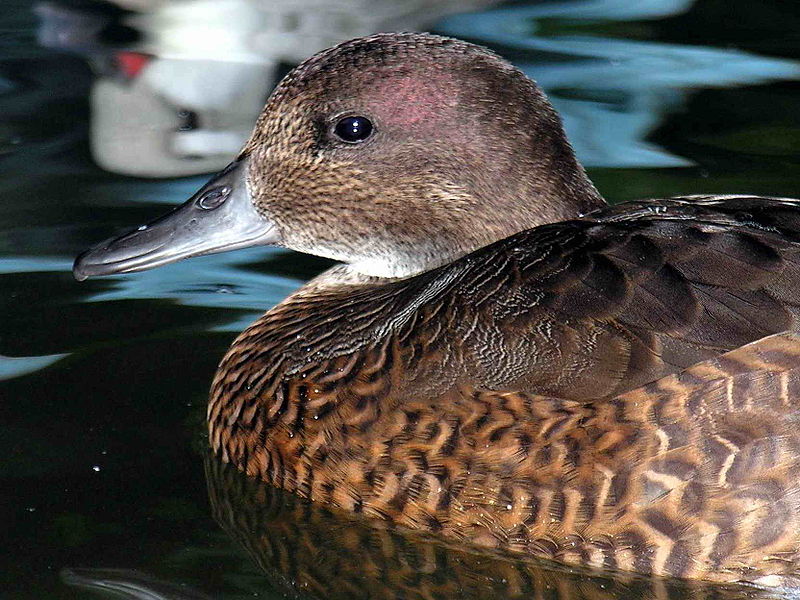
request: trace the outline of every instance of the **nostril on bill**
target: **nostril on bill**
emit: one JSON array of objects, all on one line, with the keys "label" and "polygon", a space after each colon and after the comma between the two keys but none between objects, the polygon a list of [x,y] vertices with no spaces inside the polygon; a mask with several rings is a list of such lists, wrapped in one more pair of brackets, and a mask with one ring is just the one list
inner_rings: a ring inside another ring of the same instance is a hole
[{"label": "nostril on bill", "polygon": [[198,199],[197,204],[199,207],[205,210],[212,210],[218,207],[226,201],[231,192],[231,188],[227,186],[224,187],[216,188],[210,190],[204,194]]}]

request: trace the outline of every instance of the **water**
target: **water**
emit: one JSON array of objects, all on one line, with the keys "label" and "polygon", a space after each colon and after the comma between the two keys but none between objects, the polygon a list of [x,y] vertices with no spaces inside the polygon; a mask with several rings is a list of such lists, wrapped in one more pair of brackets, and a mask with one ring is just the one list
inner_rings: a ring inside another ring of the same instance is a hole
[{"label": "water", "polygon": [[274,79],[305,54],[339,39],[378,29],[427,28],[491,45],[540,81],[564,115],[569,134],[600,190],[611,200],[705,192],[737,192],[799,196],[800,88],[800,11],[790,3],[737,0],[598,0],[551,2],[469,3],[477,12],[457,14],[464,2],[351,4],[337,2],[303,11],[296,3],[241,0],[173,2],[126,0],[147,9],[137,15],[86,0],[50,4],[5,0],[0,17],[0,518],[5,538],[0,558],[0,596],[12,598],[279,598],[289,594],[318,598],[621,597],[741,596],[744,592],[602,577],[450,548],[312,508],[206,461],[203,422],[207,388],[217,362],[237,330],[329,264],[325,261],[276,250],[253,250],[196,259],[147,273],[76,283],[68,270],[74,255],[95,241],[147,221],[186,197],[233,155]]}]

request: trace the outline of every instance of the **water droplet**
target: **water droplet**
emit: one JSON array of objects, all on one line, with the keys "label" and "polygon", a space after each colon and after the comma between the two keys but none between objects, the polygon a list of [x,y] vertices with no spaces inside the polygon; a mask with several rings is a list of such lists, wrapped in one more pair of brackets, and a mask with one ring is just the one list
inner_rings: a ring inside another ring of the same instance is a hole
[{"label": "water droplet", "polygon": [[144,231],[148,229],[148,226],[146,225],[142,225],[137,228],[137,231]]},{"label": "water droplet", "polygon": [[94,465],[93,467],[92,465],[92,470],[96,472],[100,472],[101,468],[99,465]]},{"label": "water droplet", "polygon": [[506,506],[507,510],[512,510],[512,504],[507,504]]},{"label": "water droplet", "polygon": [[27,507],[26,510],[31,513],[36,511],[36,508],[34,507]]}]

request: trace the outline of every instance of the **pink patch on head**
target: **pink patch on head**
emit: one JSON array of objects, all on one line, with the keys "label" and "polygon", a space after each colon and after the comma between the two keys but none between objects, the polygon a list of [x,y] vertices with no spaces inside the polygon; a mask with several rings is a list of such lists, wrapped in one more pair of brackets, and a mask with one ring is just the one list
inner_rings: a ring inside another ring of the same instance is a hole
[{"label": "pink patch on head", "polygon": [[430,125],[447,119],[458,102],[457,94],[451,77],[445,73],[437,73],[435,77],[420,78],[412,76],[393,77],[384,79],[369,91],[371,105],[375,107],[385,123],[400,127],[410,127]]}]

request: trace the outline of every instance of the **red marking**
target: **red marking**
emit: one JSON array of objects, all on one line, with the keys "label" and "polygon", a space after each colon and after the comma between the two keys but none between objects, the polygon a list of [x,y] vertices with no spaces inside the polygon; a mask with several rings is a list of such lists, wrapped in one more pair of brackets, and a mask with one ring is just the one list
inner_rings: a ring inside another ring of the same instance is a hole
[{"label": "red marking", "polygon": [[127,78],[132,79],[138,76],[142,69],[148,64],[152,57],[146,54],[127,51],[120,51],[116,57],[118,66],[120,70]]},{"label": "red marking", "polygon": [[449,77],[443,74],[435,80],[431,78],[422,79],[414,76],[396,77],[389,78],[379,83],[376,89],[370,91],[370,95],[390,123],[406,126],[433,124],[449,116],[451,108],[457,105],[458,99]]}]

